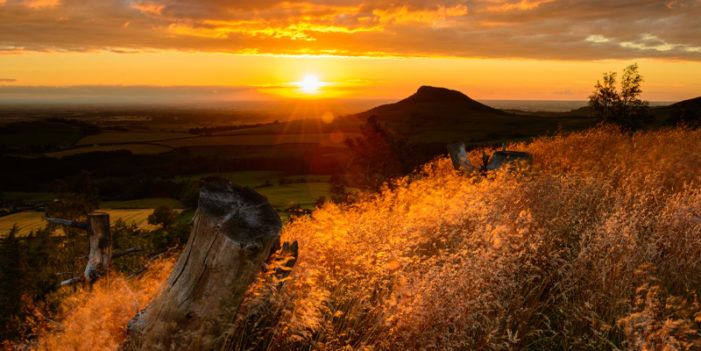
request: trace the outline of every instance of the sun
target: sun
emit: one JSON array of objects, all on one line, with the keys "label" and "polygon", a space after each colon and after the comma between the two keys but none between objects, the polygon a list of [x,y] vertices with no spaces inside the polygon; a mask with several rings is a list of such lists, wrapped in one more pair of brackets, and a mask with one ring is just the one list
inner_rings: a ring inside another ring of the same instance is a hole
[{"label": "sun", "polygon": [[315,74],[309,74],[304,76],[302,80],[294,84],[299,87],[302,92],[309,94],[314,94],[318,93],[321,87],[325,86],[325,83],[321,82]]}]

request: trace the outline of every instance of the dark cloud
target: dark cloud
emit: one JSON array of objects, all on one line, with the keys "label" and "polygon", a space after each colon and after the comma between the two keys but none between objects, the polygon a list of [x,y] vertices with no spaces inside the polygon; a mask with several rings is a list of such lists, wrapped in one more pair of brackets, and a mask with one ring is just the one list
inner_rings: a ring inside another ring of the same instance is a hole
[{"label": "dark cloud", "polygon": [[402,2],[371,0],[285,0],[232,1],[218,0],[109,0],[101,1],[55,0],[0,0],[0,51],[78,51],[109,50],[115,52],[131,52],[150,49],[166,49],[245,53],[427,56],[494,57],[580,60],[653,57],[701,60],[701,0],[589,0],[413,0]]},{"label": "dark cloud", "polygon": [[17,81],[16,79],[6,78],[0,78],[0,83],[13,83]]}]

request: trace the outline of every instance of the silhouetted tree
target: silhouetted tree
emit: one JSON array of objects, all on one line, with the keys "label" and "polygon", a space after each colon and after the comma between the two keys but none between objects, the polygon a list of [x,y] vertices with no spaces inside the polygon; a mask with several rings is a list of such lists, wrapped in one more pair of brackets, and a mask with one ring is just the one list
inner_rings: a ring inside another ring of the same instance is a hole
[{"label": "silhouetted tree", "polygon": [[401,176],[412,170],[409,146],[406,139],[398,135],[379,123],[373,114],[366,122],[361,130],[361,136],[353,139],[347,139],[346,144],[351,152],[351,160],[346,172],[346,177],[350,185],[370,190],[377,191],[386,182],[392,178]]},{"label": "silhouetted tree", "polygon": [[625,68],[622,75],[620,91],[616,90],[616,72],[603,73],[603,81],[598,81],[595,85],[595,90],[589,98],[589,105],[602,120],[607,123],[615,123],[627,128],[637,127],[645,115],[648,107],[648,102],[641,99],[640,94],[642,93],[641,84],[643,80],[642,76],[638,73],[638,65],[634,64]]}]

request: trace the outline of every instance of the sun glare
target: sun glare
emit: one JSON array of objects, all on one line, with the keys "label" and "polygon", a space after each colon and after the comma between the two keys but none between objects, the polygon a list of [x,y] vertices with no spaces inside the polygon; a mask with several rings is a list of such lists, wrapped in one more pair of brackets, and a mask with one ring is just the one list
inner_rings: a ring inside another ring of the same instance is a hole
[{"label": "sun glare", "polygon": [[316,75],[312,74],[307,74],[301,81],[296,83],[297,86],[299,86],[300,90],[308,94],[315,94],[319,92],[319,88],[323,87],[326,83],[321,82]]}]

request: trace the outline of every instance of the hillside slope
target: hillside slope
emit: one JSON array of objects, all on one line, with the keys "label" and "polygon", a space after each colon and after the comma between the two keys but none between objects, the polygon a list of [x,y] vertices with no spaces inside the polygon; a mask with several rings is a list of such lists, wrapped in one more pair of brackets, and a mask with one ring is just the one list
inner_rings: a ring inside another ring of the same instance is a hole
[{"label": "hillside slope", "polygon": [[[282,240],[300,242],[300,257],[283,289],[272,293],[265,275],[251,291],[246,306],[267,306],[249,319],[248,329],[231,331],[232,349],[376,349],[380,350],[415,349],[654,349],[660,345],[675,345],[680,349],[701,347],[698,319],[701,315],[696,292],[701,291],[701,143],[701,130],[669,129],[628,134],[611,129],[597,129],[539,139],[529,144],[512,144],[509,148],[533,153],[532,169],[470,177],[453,170],[447,157],[426,165],[420,174],[398,180],[393,188],[345,206],[329,204],[283,228]],[[103,316],[109,308],[133,311],[133,303],[120,284],[112,284],[115,300],[103,295],[70,311],[62,330],[76,332],[71,314],[87,315],[87,309]],[[107,327],[82,323],[82,347],[71,345],[71,350],[97,349],[102,339],[92,337]],[[57,345],[52,340],[67,332],[40,336],[41,345]],[[111,307],[103,301],[118,301],[122,305]],[[121,316],[114,329],[129,319]]]}]

